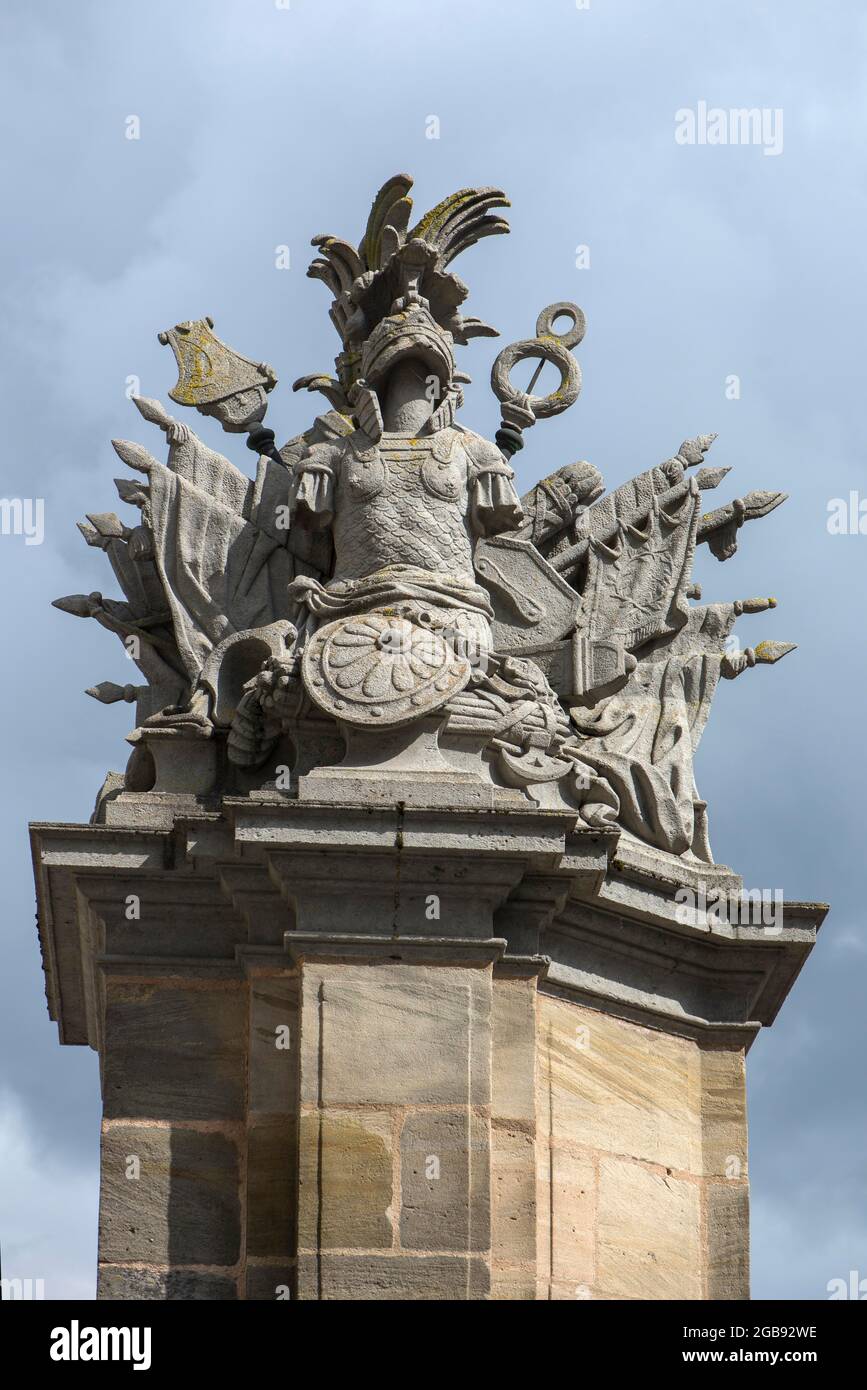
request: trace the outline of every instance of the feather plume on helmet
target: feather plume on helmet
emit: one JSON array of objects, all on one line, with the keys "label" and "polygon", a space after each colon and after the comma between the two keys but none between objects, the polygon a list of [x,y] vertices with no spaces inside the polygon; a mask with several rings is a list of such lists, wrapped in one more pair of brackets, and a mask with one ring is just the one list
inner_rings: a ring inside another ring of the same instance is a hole
[{"label": "feather plume on helmet", "polygon": [[338,380],[320,375],[301,378],[294,386],[323,391],[338,407],[361,376],[373,385],[399,357],[413,349],[447,385],[454,377],[453,343],[465,345],[475,336],[498,337],[497,330],[476,318],[463,316],[459,311],[468,294],[468,286],[447,268],[458,255],[484,237],[509,232],[508,222],[491,209],[511,206],[503,191],[495,188],[463,189],[445,198],[410,228],[412,179],[401,173],[389,179],[377,193],[359,247],[327,234],[311,239],[319,253],[310,265],[307,275],[323,280],[333,295],[330,316],[344,346],[336,361]]}]

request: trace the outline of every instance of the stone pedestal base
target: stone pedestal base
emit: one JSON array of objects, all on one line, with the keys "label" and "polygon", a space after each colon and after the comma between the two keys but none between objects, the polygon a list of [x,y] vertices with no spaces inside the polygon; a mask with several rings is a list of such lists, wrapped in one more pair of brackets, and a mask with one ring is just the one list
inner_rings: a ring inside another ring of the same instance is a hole
[{"label": "stone pedestal base", "polygon": [[104,1102],[99,1297],[175,1299],[742,1299],[748,1297],[748,1216],[744,1057],[757,1029],[773,1019],[812,944],[824,910],[789,904],[775,928],[680,922],[675,893],[708,877],[739,892],[736,876],[695,861],[648,864],[610,832],[579,830],[571,813],[455,804],[355,806],[286,798],[225,800],[218,811],[160,801],[151,821],[141,792],[123,825],[124,799],[113,802],[111,824],[32,828],[49,1008],[65,1043],[88,1043],[100,1053]]}]

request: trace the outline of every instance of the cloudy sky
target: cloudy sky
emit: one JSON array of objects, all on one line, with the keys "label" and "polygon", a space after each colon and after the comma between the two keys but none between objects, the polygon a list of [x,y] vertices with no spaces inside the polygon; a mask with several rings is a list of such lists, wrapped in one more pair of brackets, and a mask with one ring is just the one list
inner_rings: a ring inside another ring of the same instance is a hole
[{"label": "cloudy sky", "polygon": [[[0,1223],[5,1274],[45,1278],[48,1297],[94,1296],[99,1105],[96,1057],[84,1048],[60,1048],[45,1010],[26,835],[27,820],[86,821],[106,769],[125,764],[128,706],[102,707],[81,692],[98,680],[131,678],[119,644],[101,629],[50,609],[54,596],[112,586],[104,556],[82,544],[74,520],[117,505],[110,437],[148,437],[125,392],[136,377],[144,394],[166,398],[174,362],[155,334],[179,320],[210,314],[224,339],[279,372],[268,420],[284,440],[309,425],[317,403],[289,391],[296,376],[328,368],[337,346],[324,287],[305,278],[310,236],[327,230],[357,240],[374,190],[397,170],[415,176],[417,207],[468,184],[502,185],[512,199],[512,236],[480,243],[460,263],[472,291],[468,311],[498,326],[505,342],[530,335],[541,306],[565,298],[584,306],[583,395],[571,412],[536,427],[518,461],[523,487],[570,460],[589,458],[613,485],[671,455],[685,437],[718,430],[710,462],[734,467],[718,498],[757,487],[789,491],[787,505],[743,534],[740,552],[724,568],[703,552],[696,572],[707,600],[776,594],[779,609],[741,622],[741,640],[791,639],[800,650],[721,689],[697,764],[716,858],[740,870],[747,885],[834,904],[819,944],[774,1026],[749,1054],[754,1297],[825,1298],[828,1280],[867,1270],[864,1014],[867,938],[863,912],[867,535],[828,533],[828,502],[864,492],[865,159],[867,17],[859,1],[699,4],[692,0],[437,0],[277,0],[5,1],[2,20],[2,383],[0,497],[44,498],[44,543],[0,534],[5,672],[0,686],[5,776],[2,810],[3,962],[0,1064]],[[765,144],[678,143],[678,110],[766,109]],[[499,418],[486,381],[497,345],[478,341],[460,362],[474,377],[463,419],[490,436]],[[245,450],[203,421],[195,428],[243,467]],[[291,268],[278,270],[276,248],[286,246]]]}]

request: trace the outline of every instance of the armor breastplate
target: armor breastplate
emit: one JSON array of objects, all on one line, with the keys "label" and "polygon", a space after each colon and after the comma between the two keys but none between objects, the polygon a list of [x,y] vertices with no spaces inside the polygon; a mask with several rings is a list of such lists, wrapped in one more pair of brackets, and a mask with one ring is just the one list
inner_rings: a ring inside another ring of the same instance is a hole
[{"label": "armor breastplate", "polygon": [[468,520],[467,459],[454,430],[443,430],[429,437],[413,438],[384,434],[378,447],[361,450],[348,447],[337,471],[337,502],[333,530],[336,563],[333,579],[358,579],[391,565],[405,565],[473,579],[473,541]]}]

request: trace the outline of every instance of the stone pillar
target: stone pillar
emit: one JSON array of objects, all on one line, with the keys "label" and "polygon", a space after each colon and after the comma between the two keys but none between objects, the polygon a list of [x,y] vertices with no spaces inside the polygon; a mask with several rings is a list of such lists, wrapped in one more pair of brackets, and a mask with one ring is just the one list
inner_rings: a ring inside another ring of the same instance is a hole
[{"label": "stone pillar", "polygon": [[505,853],[499,817],[481,811],[469,817],[401,806],[375,812],[328,809],[332,849],[310,852],[310,833],[323,837],[323,810],[307,807],[295,830],[266,816],[271,872],[293,909],[295,926],[285,936],[285,948],[300,970],[299,1114],[297,1296],[302,1299],[488,1298],[492,1283],[491,1195],[494,968],[508,945],[495,928],[496,915],[534,861],[557,853],[570,820],[514,816]]},{"label": "stone pillar", "polygon": [[540,1274],[546,1298],[735,1299],[748,1297],[748,1199],[743,1047],[718,1047],[662,1032],[560,999],[542,997],[539,1015],[539,1150]]},{"label": "stone pillar", "polygon": [[686,878],[710,873],[737,893],[737,876],[713,866],[654,873],[615,833],[577,829],[573,817],[556,812],[297,802],[278,797],[225,799],[216,809],[166,813],[165,802],[144,795],[109,805],[105,824],[33,827],[33,841],[49,1007],[65,1043],[89,1043],[100,1055],[104,1106],[99,1251],[99,1296],[125,1299],[742,1299],[748,1297],[748,1200],[744,1057],[760,1025],[771,1023],[810,948],[825,909],[788,904],[779,930],[680,921],[675,894]]},{"label": "stone pillar", "polygon": [[492,1219],[492,1298],[497,1299],[535,1299],[537,1274],[537,1222],[536,1174],[537,1119],[535,1099],[536,1054],[536,1020],[538,967],[531,962],[500,962],[494,969],[492,1025],[492,1166],[491,1179]]},{"label": "stone pillar", "polygon": [[450,948],[446,956],[424,945],[393,951],[378,945],[351,962],[339,946],[305,948],[302,964],[300,1125],[298,1209],[298,1296],[303,1299],[487,1297],[490,1286],[491,1031],[491,950],[468,945],[465,953]]},{"label": "stone pillar", "polygon": [[246,956],[248,985],[248,1056],[244,1188],[244,1259],[243,1284],[238,1296],[248,1299],[287,1299],[293,1297],[297,1230],[299,981],[297,969],[275,955],[268,959]]}]

